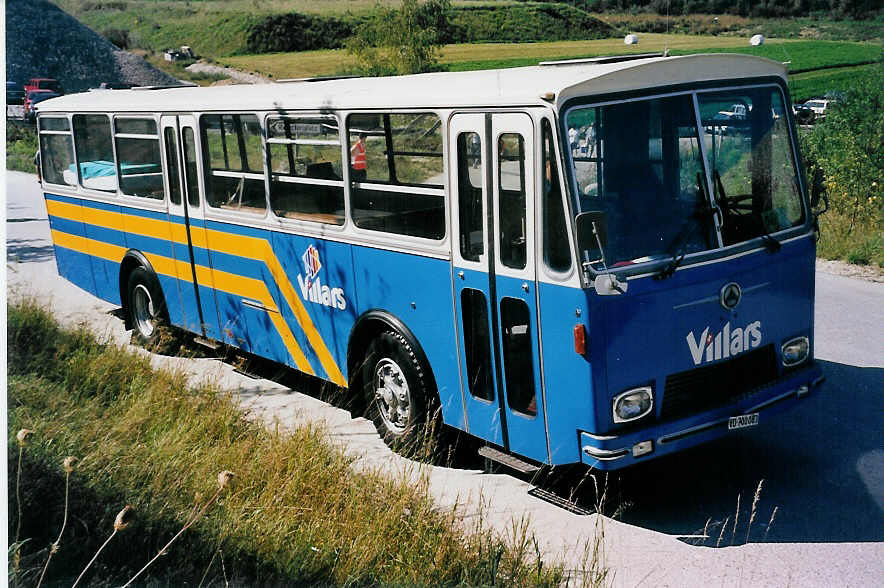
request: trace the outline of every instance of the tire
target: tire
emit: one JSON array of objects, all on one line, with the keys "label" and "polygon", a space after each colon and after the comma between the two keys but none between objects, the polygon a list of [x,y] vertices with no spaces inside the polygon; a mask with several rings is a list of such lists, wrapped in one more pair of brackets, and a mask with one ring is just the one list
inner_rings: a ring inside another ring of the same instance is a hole
[{"label": "tire", "polygon": [[431,442],[436,440],[439,427],[436,419],[439,413],[436,393],[432,388],[430,371],[417,356],[414,349],[403,336],[396,332],[389,331],[380,334],[369,345],[361,370],[361,377],[366,418],[372,420],[380,436],[389,447],[404,453],[427,449],[423,442]]},{"label": "tire", "polygon": [[146,346],[155,345],[160,341],[163,329],[169,322],[168,314],[162,292],[157,277],[151,272],[142,267],[137,267],[130,273],[127,283],[127,318],[133,330],[133,341]]}]

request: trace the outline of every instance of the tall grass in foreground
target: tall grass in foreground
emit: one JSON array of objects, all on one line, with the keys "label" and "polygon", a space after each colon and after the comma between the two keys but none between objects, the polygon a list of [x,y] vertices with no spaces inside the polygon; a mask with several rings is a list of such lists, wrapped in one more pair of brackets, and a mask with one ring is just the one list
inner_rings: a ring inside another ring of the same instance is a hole
[{"label": "tall grass in foreground", "polygon": [[[440,512],[429,499],[425,487],[375,473],[354,475],[348,457],[328,443],[318,428],[302,427],[284,436],[245,419],[226,395],[210,387],[188,388],[183,375],[151,369],[147,358],[99,342],[87,331],[62,329],[46,311],[27,301],[10,305],[8,315],[9,431],[26,427],[35,431],[21,466],[21,503],[9,506],[11,530],[21,523],[21,536],[30,539],[21,549],[22,585],[34,585],[47,556],[45,547],[53,541],[61,520],[65,481],[57,465],[66,454],[80,456],[76,475],[70,481],[70,526],[43,585],[69,584],[105,539],[117,511],[128,502],[138,513],[130,531],[109,543],[83,580],[84,584],[121,583],[133,576],[183,525],[194,508],[214,492],[217,471],[234,470],[238,481],[139,581],[195,585],[202,576],[219,583],[221,576],[246,584],[425,585],[559,585],[567,580],[561,568],[542,561],[528,533],[497,539],[479,521],[463,525],[454,512]],[[15,466],[18,446],[11,439],[9,464]]]}]

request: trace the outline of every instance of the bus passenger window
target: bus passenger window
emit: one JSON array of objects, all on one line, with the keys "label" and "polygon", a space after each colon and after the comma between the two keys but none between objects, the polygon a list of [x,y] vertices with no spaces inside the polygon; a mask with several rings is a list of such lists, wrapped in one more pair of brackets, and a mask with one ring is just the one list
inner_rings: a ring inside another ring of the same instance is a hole
[{"label": "bus passenger window", "polygon": [[56,184],[65,184],[73,186],[77,184],[73,152],[73,146],[69,123],[66,118],[56,118],[40,117],[39,122],[40,131],[39,140],[40,144],[42,177],[44,182]]},{"label": "bus passenger window", "polygon": [[115,121],[115,134],[120,180],[120,189],[123,194],[163,200],[164,192],[158,135],[155,119],[121,118],[117,117]]},{"label": "bus passenger window", "polygon": [[281,217],[340,225],[345,221],[341,145],[337,120],[333,118],[279,118],[269,119],[267,144],[270,160],[270,202],[274,214]]},{"label": "bus passenger window", "polygon": [[492,371],[493,367],[490,346],[490,334],[488,317],[487,302],[484,292],[470,288],[463,288],[461,295],[462,322],[464,337],[464,350],[467,367],[468,388],[472,396],[491,402],[494,398],[494,388]]},{"label": "bus passenger window", "polygon": [[206,201],[210,207],[261,214],[266,211],[260,123],[255,115],[237,114],[205,115],[200,118],[200,126],[208,158],[206,173]]},{"label": "bus passenger window", "polygon": [[351,211],[355,223],[359,228],[438,240],[445,236],[445,211],[441,119],[434,113],[408,113],[404,114],[354,114],[348,118]]},{"label": "bus passenger window", "polygon": [[499,135],[498,144],[498,175],[499,189],[498,214],[500,245],[500,260],[505,266],[516,269],[525,269],[527,258],[525,168],[525,154],[523,137],[515,132]]},{"label": "bus passenger window", "polygon": [[[78,178],[81,186],[85,188],[112,192],[116,192],[117,188],[116,166],[114,160],[110,121],[106,115],[74,115],[73,122],[76,153],[79,170]],[[78,173],[72,170],[74,174]]]},{"label": "bus passenger window", "polygon": [[458,179],[458,204],[460,239],[460,250],[463,258],[470,261],[479,261],[480,257],[484,252],[483,225],[484,220],[483,209],[483,192],[482,187],[484,178],[481,163],[481,140],[478,134],[473,132],[460,133],[457,142]]}]

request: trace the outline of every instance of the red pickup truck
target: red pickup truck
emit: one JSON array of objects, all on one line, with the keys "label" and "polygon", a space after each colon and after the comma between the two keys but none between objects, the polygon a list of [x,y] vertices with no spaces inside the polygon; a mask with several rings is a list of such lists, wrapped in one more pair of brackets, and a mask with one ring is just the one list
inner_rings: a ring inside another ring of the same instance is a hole
[{"label": "red pickup truck", "polygon": [[51,78],[31,78],[29,82],[23,86],[26,96],[30,90],[46,90],[60,94],[64,93],[61,85],[58,80]]}]

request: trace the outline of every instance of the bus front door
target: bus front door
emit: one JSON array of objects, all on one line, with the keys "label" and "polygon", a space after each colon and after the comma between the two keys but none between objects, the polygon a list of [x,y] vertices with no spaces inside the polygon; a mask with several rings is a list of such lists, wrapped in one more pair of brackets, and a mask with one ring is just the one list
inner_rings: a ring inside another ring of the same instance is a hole
[{"label": "bus front door", "polygon": [[542,462],[549,461],[538,350],[534,258],[534,128],[532,119],[525,113],[499,113],[495,114],[458,114],[451,119],[449,137],[452,159],[450,185],[454,202],[453,229],[453,274],[466,428],[472,434],[512,452]]}]

